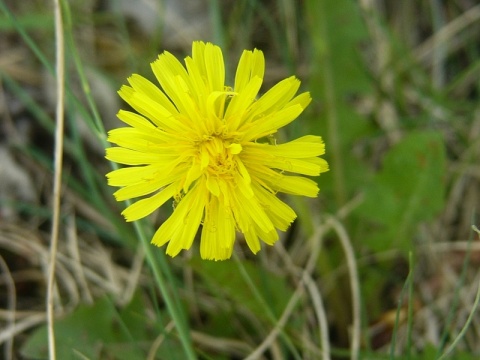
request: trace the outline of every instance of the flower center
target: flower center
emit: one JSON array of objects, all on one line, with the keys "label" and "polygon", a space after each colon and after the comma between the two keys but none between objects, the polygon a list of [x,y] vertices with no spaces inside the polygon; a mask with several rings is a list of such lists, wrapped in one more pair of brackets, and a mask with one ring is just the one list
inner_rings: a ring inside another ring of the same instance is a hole
[{"label": "flower center", "polygon": [[239,154],[242,150],[242,146],[240,144],[232,142],[231,140],[222,138],[218,136],[209,136],[203,141],[201,143],[199,147],[200,153],[200,157],[201,169],[207,169],[208,175],[218,177],[230,177],[236,169],[236,163],[235,156]]}]

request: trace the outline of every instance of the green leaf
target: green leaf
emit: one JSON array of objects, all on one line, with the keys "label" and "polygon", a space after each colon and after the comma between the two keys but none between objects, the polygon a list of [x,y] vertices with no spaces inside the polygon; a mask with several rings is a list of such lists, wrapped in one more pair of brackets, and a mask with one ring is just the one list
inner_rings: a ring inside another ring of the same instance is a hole
[{"label": "green leaf", "polygon": [[432,131],[412,132],[386,154],[383,163],[383,168],[373,179],[365,192],[365,201],[359,209],[359,214],[369,221],[370,236],[366,240],[366,245],[375,250],[384,250],[393,246],[406,250],[410,249],[412,237],[418,224],[431,219],[440,212],[444,205],[445,191],[445,152],[443,139],[440,133]]},{"label": "green leaf", "polygon": [[[114,312],[107,298],[99,301],[92,306],[82,305],[66,317],[55,322],[55,334],[57,358],[66,360],[71,359],[80,359],[79,353],[85,358],[95,359],[99,358],[102,343],[114,341],[113,334],[111,328],[112,319]],[[48,359],[47,326],[42,326],[33,333],[22,348],[21,352],[23,357],[27,359]]]},{"label": "green leaf", "polygon": [[[112,358],[120,360],[139,359],[145,358],[151,342],[163,331],[162,323],[155,319],[147,318],[142,297],[138,293],[127,306],[118,312],[110,299],[106,297],[98,300],[92,305],[81,305],[70,314],[63,318],[55,321],[55,328],[56,354],[58,359],[66,360],[73,359],[91,359]],[[21,349],[22,359],[48,359],[47,326],[41,326],[26,340]],[[181,358],[177,351],[181,349],[176,339],[167,336],[158,351],[172,359]]]}]

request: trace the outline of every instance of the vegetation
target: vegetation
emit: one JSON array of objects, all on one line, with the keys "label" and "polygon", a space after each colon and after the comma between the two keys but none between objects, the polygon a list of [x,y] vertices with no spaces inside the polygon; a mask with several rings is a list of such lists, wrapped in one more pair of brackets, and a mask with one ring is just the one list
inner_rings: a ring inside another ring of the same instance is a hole
[{"label": "vegetation", "polygon": [[[48,359],[46,295],[54,298],[56,358],[61,359],[390,359],[475,359],[480,356],[479,275],[479,235],[472,226],[479,223],[480,185],[480,59],[479,55],[480,7],[474,0],[453,1],[289,0],[134,1],[122,0],[61,0],[65,41],[65,121],[60,222],[54,288],[48,287],[54,177],[58,170],[54,168],[56,95],[55,68],[59,45],[55,40],[54,10],[47,2],[0,0],[0,327],[4,359]],[[296,75],[314,99],[302,116],[275,136],[278,143],[310,134],[323,136],[330,171],[315,179],[321,189],[318,199],[281,196],[298,214],[297,220],[273,247],[265,246],[253,256],[239,234],[232,260],[217,262],[200,260],[198,240],[191,250],[172,258],[148,243],[155,229],[171,214],[167,205],[145,220],[127,224],[120,214],[127,204],[116,203],[104,175],[113,169],[105,158],[106,130],[121,126],[115,114],[127,106],[116,93],[133,72],[154,80],[149,64],[165,49],[182,59],[190,53],[192,40],[212,41],[224,49],[228,82],[232,83],[236,64],[243,49],[262,49],[266,60],[265,90],[290,75]]]}]

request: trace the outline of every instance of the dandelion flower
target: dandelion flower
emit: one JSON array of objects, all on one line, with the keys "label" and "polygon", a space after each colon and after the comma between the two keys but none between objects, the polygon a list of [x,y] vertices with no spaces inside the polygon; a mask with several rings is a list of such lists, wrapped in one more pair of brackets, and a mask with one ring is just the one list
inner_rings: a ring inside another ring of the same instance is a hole
[{"label": "dandelion flower", "polygon": [[117,117],[129,126],[111,130],[108,134],[108,141],[118,146],[106,149],[106,159],[127,166],[110,172],[107,176],[109,186],[122,187],[113,194],[118,201],[141,197],[121,212],[127,221],[134,221],[147,216],[173,198],[174,210],[153,236],[152,243],[158,247],[168,243],[166,253],[172,257],[191,247],[198,230],[201,225],[200,252],[203,259],[223,260],[231,257],[237,232],[242,233],[249,248],[255,254],[261,249],[261,241],[272,246],[278,239],[277,230],[285,231],[296,217],[295,212],[275,195],[279,192],[316,198],[319,189],[315,181],[300,175],[315,176],[328,170],[328,163],[318,156],[324,154],[324,144],[320,136],[309,135],[281,144],[269,141],[278,129],[295,120],[311,101],[309,93],[296,94],[301,82],[293,76],[281,81],[263,95],[257,98],[263,80],[265,63],[263,53],[257,49],[243,52],[238,65],[233,88],[225,85],[225,68],[221,48],[210,43],[194,42],[192,46],[192,56],[185,59],[185,67],[170,53],[165,51],[150,65],[161,88],[139,75],[133,74],[128,80],[129,84],[121,87],[119,94],[136,112],[120,110]]}]

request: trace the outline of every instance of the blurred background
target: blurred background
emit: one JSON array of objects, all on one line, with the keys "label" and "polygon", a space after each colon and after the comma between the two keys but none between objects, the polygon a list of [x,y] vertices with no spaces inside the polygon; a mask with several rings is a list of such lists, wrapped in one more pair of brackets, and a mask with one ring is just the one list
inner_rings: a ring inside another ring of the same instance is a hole
[{"label": "blurred background", "polygon": [[[242,50],[259,48],[266,57],[266,77],[262,92],[292,73],[302,81],[302,90],[310,92],[314,100],[301,117],[276,136],[279,142],[309,134],[321,135],[325,140],[330,171],[317,179],[321,190],[318,199],[281,198],[293,206],[299,217],[274,247],[265,247],[254,257],[239,238],[235,260],[215,263],[199,260],[198,244],[174,259],[163,257],[164,249],[154,249],[190,328],[194,350],[200,359],[310,359],[333,358],[390,359],[394,358],[437,359],[448,351],[453,359],[477,359],[480,355],[480,316],[475,313],[479,286],[480,242],[471,225],[479,225],[480,185],[480,6],[476,0],[420,0],[414,1],[354,0],[65,0],[63,6],[66,45],[66,119],[61,229],[56,278],[58,359],[184,359],[172,320],[154,280],[133,227],[119,216],[125,205],[115,202],[104,176],[111,168],[104,158],[104,131],[122,125],[116,118],[117,110],[127,107],[115,93],[133,72],[154,80],[149,64],[165,49],[182,59],[190,53],[192,40],[211,41],[223,48],[230,85]],[[45,299],[51,219],[55,101],[55,44],[52,2],[0,0],[0,342],[4,359],[47,359]],[[165,206],[143,224],[150,232],[170,214],[171,206]]]}]

